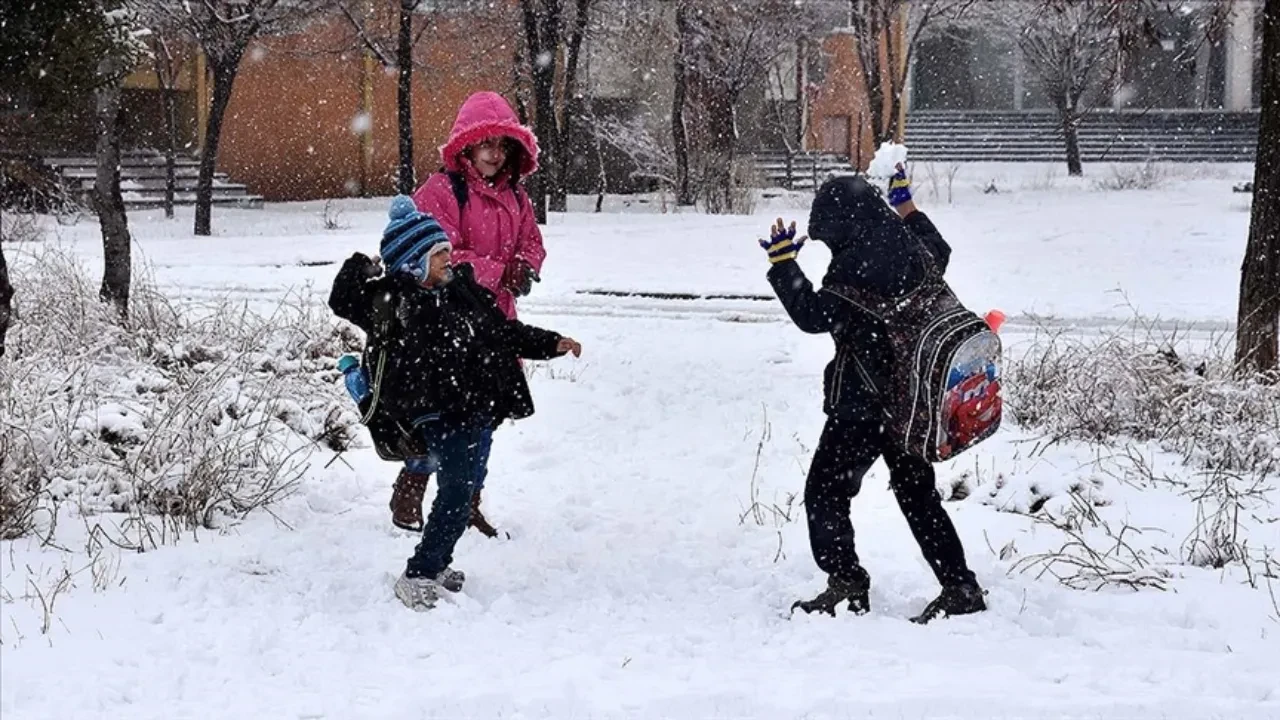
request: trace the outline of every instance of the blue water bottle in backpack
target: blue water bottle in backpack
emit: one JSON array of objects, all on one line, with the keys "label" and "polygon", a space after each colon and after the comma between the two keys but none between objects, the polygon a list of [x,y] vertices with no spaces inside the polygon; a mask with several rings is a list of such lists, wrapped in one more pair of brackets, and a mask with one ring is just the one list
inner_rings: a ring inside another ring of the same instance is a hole
[{"label": "blue water bottle in backpack", "polygon": [[344,383],[348,391],[358,406],[369,396],[370,388],[368,378],[357,357],[348,353],[339,360],[338,367],[344,378]]}]

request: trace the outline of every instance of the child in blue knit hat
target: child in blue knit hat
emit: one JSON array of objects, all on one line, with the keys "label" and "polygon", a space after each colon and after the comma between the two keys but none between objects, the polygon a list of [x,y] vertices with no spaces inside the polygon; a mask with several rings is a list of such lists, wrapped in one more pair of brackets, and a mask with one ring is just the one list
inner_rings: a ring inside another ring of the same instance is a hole
[{"label": "child in blue knit hat", "polygon": [[533,402],[519,359],[544,360],[581,352],[581,345],[571,338],[508,319],[499,308],[492,293],[476,283],[470,265],[452,266],[450,241],[431,215],[417,211],[409,197],[396,197],[380,244],[384,274],[375,260],[357,252],[345,262],[334,282],[328,304],[336,314],[360,327],[367,335],[364,366],[370,369],[373,389],[361,407],[371,429],[391,427],[406,455],[413,455],[436,473],[438,489],[419,544],[394,589],[395,595],[412,610],[429,610],[447,592],[460,592],[465,575],[451,566],[454,547],[468,525],[480,434],[508,419],[522,419],[534,414]]}]

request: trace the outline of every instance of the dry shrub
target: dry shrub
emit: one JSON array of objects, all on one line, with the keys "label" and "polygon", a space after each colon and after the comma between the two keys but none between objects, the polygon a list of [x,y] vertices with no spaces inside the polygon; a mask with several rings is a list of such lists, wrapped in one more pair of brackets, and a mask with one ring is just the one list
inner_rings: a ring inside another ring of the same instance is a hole
[{"label": "dry shrub", "polygon": [[0,369],[0,526],[8,536],[30,532],[29,509],[35,501],[73,501],[88,511],[145,512],[181,520],[191,527],[212,527],[278,501],[294,488],[316,449],[344,450],[358,438],[358,419],[338,380],[336,357],[360,345],[350,327],[336,324],[321,304],[292,297],[264,316],[230,300],[199,308],[170,305],[147,275],[135,278],[129,318],[121,323],[110,307],[98,301],[96,285],[70,254],[48,248],[12,267],[21,310],[10,334],[9,355]]},{"label": "dry shrub", "polygon": [[[1136,478],[1144,487],[1175,486],[1196,508],[1197,522],[1182,547],[1183,560],[1196,566],[1220,568],[1230,563],[1251,561],[1246,528],[1262,509],[1270,507],[1280,469],[1280,385],[1236,375],[1229,341],[1210,337],[1197,352],[1177,352],[1182,334],[1177,330],[1162,330],[1156,322],[1135,319],[1118,329],[1084,337],[1041,329],[1028,352],[1008,365],[1009,410],[1020,425],[1047,431],[1050,445],[1063,439],[1127,449],[1099,460],[1102,472],[1115,465],[1117,477]],[[1187,482],[1155,475],[1152,465],[1133,442],[1151,443],[1177,455],[1197,473]]]},{"label": "dry shrub", "polygon": [[1150,190],[1159,188],[1164,185],[1167,179],[1168,173],[1162,166],[1150,161],[1135,166],[1123,165],[1111,165],[1111,176],[1094,182],[1095,189],[1105,191]]}]

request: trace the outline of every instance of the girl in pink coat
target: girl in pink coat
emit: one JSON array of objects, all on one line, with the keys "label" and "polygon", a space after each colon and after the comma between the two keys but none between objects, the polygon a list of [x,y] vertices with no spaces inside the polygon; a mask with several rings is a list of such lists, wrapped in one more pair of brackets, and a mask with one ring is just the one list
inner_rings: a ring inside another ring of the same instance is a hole
[{"label": "girl in pink coat", "polygon": [[[497,304],[509,319],[516,317],[516,298],[527,295],[538,278],[546,254],[530,200],[520,181],[537,169],[538,145],[534,132],[521,124],[508,102],[495,92],[478,92],[469,97],[460,108],[448,141],[440,147],[443,169],[430,177],[412,196],[417,209],[432,215],[451,240],[453,263],[472,265],[476,282],[497,294]],[[414,531],[422,528],[422,501],[429,478],[434,469],[426,459],[408,461],[396,482],[391,500],[392,520],[396,526]],[[484,430],[477,451],[477,473],[472,500],[470,525],[491,538],[499,533],[484,517],[480,505],[492,440],[492,429]]]},{"label": "girl in pink coat", "polygon": [[540,272],[546,254],[530,201],[519,181],[537,170],[538,145],[532,130],[522,125],[506,100],[494,92],[478,92],[469,97],[460,108],[448,141],[440,149],[444,170],[431,176],[413,196],[417,208],[432,215],[449,236],[454,248],[454,263],[472,265],[478,283],[496,293],[500,307],[510,319],[516,316],[516,298],[527,294]]}]

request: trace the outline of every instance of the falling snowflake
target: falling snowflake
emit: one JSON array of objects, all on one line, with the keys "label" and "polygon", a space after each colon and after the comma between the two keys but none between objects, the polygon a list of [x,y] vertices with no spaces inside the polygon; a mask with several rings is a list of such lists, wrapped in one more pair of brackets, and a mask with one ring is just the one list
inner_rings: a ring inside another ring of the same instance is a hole
[{"label": "falling snowflake", "polygon": [[371,129],[372,125],[371,115],[365,111],[357,114],[352,118],[351,125],[352,132],[358,134],[368,133]]}]

